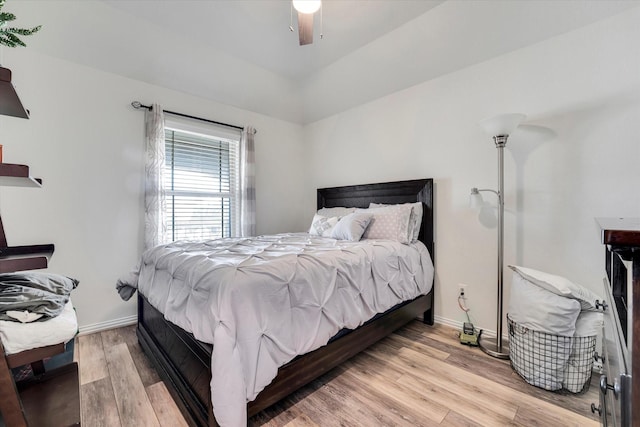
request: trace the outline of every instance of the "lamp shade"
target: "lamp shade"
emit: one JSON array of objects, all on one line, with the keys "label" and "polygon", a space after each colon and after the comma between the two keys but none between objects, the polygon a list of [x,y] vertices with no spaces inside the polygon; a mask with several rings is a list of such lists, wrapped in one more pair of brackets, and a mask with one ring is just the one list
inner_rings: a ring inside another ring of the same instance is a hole
[{"label": "lamp shade", "polygon": [[478,124],[489,136],[510,135],[526,117],[526,115],[518,113],[513,113],[509,114],[504,114],[500,115],[480,121]]},{"label": "lamp shade", "polygon": [[320,9],[321,5],[321,0],[292,0],[294,8],[299,12],[305,14],[312,14],[316,12]]},{"label": "lamp shade", "polygon": [[472,188],[471,191],[469,200],[469,204],[470,208],[475,209],[477,210],[481,208],[484,203],[483,197],[482,196],[478,189],[479,188]]}]

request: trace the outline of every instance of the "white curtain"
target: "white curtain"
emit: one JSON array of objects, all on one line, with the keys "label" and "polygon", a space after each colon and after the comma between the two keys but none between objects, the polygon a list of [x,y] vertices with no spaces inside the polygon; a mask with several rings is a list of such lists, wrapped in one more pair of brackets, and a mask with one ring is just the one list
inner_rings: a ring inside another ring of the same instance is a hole
[{"label": "white curtain", "polygon": [[145,115],[146,132],[145,143],[145,217],[144,250],[149,249],[165,242],[166,227],[165,218],[165,203],[163,183],[163,173],[165,162],[165,148],[164,115],[161,106],[153,104],[151,109]]},{"label": "white curtain", "polygon": [[250,126],[246,126],[242,132],[240,143],[240,236],[243,237],[255,236],[256,230],[255,218],[256,214],[255,177],[255,153],[254,136],[256,132],[254,128]]}]

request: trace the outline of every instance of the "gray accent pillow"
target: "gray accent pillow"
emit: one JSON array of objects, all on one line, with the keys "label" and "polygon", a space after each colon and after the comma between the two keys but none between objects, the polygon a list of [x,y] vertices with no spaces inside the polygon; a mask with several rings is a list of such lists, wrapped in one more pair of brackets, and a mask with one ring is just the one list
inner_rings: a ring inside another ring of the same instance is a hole
[{"label": "gray accent pillow", "polygon": [[337,223],[340,218],[338,217],[325,217],[315,213],[312,223],[308,232],[311,235],[315,235],[325,237],[330,237],[333,229]]},{"label": "gray accent pillow", "polygon": [[351,213],[341,218],[334,227],[332,231],[331,237],[340,240],[359,241],[370,223],[373,215],[368,213]]},{"label": "gray accent pillow", "polygon": [[393,205],[376,208],[363,209],[356,211],[362,213],[369,213],[373,215],[371,221],[362,238],[367,239],[377,239],[394,240],[404,244],[410,243],[412,238],[412,230],[409,226],[412,207],[408,205]]},{"label": "gray accent pillow", "polygon": [[[409,229],[408,231],[412,242],[414,242],[418,240],[423,214],[423,209],[422,202],[417,202],[413,203],[406,203],[403,205],[410,205],[412,209],[410,218]],[[387,206],[394,206],[392,205],[374,203],[370,203],[369,208],[375,208]]]}]

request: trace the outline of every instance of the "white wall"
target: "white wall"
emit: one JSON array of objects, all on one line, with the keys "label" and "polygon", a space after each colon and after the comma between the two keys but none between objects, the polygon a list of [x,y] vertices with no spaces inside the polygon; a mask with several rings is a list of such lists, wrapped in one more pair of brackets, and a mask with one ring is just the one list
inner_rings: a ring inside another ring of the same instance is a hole
[{"label": "white wall", "polygon": [[141,252],[143,227],[142,209],[144,113],[133,109],[129,102],[138,100],[146,104],[156,102],[168,109],[240,125],[251,124],[257,128],[256,145],[257,231],[261,234],[305,228],[304,209],[297,201],[305,189],[302,182],[305,171],[300,126],[57,59],[29,50],[5,49],[3,65],[13,70],[13,81],[25,106],[31,111],[31,120],[0,116],[0,142],[4,147],[4,163],[29,164],[33,175],[45,179],[42,189],[0,188],[0,207],[9,245],[53,243],[57,246],[48,270],[78,278],[81,286],[72,294],[81,328],[90,330],[96,323],[115,322],[135,314],[135,304],[121,302],[115,290],[115,280],[135,265]]},{"label": "white wall", "polygon": [[[459,282],[468,284],[468,302],[476,325],[495,331],[496,295],[496,238],[495,217],[481,218],[467,207],[470,187],[497,188],[497,163],[495,146],[476,124],[479,120],[501,113],[520,112],[528,114],[527,122],[510,137],[505,154],[506,236],[504,261],[561,274],[600,293],[603,274],[603,249],[593,217],[610,216],[640,216],[640,57],[636,48],[640,35],[640,7],[615,17],[413,87],[307,126],[304,133],[311,165],[307,204],[310,213],[314,209],[313,189],[318,187],[431,177],[435,178],[436,270],[436,317],[446,321],[464,321],[456,300]],[[510,273],[506,273],[506,297],[508,302]]]},{"label": "white wall", "polygon": [[61,60],[27,49],[4,49],[3,65],[12,69],[21,98],[32,114],[30,121],[0,116],[0,143],[4,145],[5,162],[30,164],[33,174],[46,180],[42,190],[0,188],[0,206],[10,245],[54,242],[57,246],[49,270],[77,277],[82,283],[74,293],[80,324],[86,330],[135,315],[135,304],[121,302],[114,290],[115,279],[136,264],[142,244],[143,113],[130,108],[130,101],[157,102],[169,109],[229,122],[256,126],[258,233],[267,233],[305,229],[315,207],[315,187],[433,177],[436,183],[436,315],[447,322],[464,320],[456,305],[457,283],[470,284],[467,293],[475,322],[483,328],[494,329],[496,229],[489,218],[480,218],[467,207],[469,187],[496,187],[496,155],[493,143],[475,124],[480,119],[504,112],[525,112],[530,118],[510,139],[506,153],[506,261],[562,274],[597,291],[602,278],[603,250],[593,218],[600,216],[640,216],[640,168],[636,167],[640,158],[640,59],[634,42],[640,39],[640,7],[619,16],[430,81],[301,128],[293,124]]}]

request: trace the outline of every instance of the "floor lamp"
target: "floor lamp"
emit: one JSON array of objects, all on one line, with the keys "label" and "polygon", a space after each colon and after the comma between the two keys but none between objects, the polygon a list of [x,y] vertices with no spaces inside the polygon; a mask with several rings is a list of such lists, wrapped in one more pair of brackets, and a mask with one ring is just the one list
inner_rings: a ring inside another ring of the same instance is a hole
[{"label": "floor lamp", "polygon": [[503,272],[504,250],[504,168],[503,160],[504,150],[508,137],[526,117],[524,114],[504,114],[481,121],[479,125],[488,135],[493,137],[498,153],[498,190],[471,188],[470,203],[472,207],[481,207],[483,203],[481,192],[491,192],[497,195],[498,201],[498,229],[497,284],[497,333],[495,343],[481,336],[479,340],[479,347],[486,353],[496,358],[509,359],[508,343],[503,342],[502,335],[503,307]]}]

